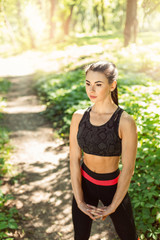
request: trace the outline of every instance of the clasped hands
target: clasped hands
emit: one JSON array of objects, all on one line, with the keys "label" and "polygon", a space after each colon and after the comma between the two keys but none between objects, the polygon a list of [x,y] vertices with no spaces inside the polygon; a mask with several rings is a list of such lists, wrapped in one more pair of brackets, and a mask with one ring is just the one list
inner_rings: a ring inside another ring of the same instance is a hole
[{"label": "clasped hands", "polygon": [[81,202],[78,206],[80,210],[90,217],[93,220],[95,220],[99,218],[102,218],[102,220],[105,220],[107,216],[114,212],[115,210],[111,205],[102,207],[96,207],[89,204],[84,203],[86,202]]}]

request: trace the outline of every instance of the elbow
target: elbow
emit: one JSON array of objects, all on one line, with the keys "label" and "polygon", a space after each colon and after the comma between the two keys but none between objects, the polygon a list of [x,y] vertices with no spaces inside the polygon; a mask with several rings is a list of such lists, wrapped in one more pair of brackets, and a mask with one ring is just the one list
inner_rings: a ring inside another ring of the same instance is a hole
[{"label": "elbow", "polygon": [[77,171],[75,170],[80,168],[80,159],[78,158],[73,158],[75,159],[70,159],[70,171]]},{"label": "elbow", "polygon": [[130,168],[132,169],[129,169],[129,175],[132,177],[134,174],[134,168]]},{"label": "elbow", "polygon": [[128,173],[132,176],[134,175],[134,166],[130,166],[128,169]]},{"label": "elbow", "polygon": [[132,166],[123,166],[123,169],[122,170],[127,173],[127,175],[132,177],[134,174],[134,167]]}]

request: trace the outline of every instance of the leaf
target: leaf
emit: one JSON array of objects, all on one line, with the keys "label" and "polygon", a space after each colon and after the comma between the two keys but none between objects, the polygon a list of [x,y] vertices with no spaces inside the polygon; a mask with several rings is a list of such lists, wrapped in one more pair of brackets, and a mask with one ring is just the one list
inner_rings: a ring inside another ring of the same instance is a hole
[{"label": "leaf", "polygon": [[159,221],[160,224],[160,213],[158,212],[156,216],[156,220]]},{"label": "leaf", "polygon": [[10,219],[8,223],[8,227],[12,229],[17,229],[18,227],[18,226],[14,219]]},{"label": "leaf", "polygon": [[1,233],[0,234],[0,240],[3,236],[3,239],[5,237],[9,237],[3,232]]},{"label": "leaf", "polygon": [[2,230],[8,228],[8,226],[7,222],[0,222],[0,230]]},{"label": "leaf", "polygon": [[5,213],[0,213],[0,221],[2,221],[6,219]]},{"label": "leaf", "polygon": [[6,200],[11,200],[15,198],[11,195],[11,194],[7,194],[6,196]]}]

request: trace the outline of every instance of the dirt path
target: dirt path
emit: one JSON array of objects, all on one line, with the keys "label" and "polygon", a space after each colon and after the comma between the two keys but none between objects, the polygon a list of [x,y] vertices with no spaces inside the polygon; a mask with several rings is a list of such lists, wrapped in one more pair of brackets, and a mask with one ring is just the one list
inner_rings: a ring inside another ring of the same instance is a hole
[{"label": "dirt path", "polygon": [[[40,104],[32,88],[32,76],[27,76],[25,77],[21,77],[11,78],[12,86],[7,97],[8,104],[5,110],[5,124],[11,131],[11,144],[15,146],[15,149],[10,161],[15,168],[16,173],[18,180],[14,185],[10,187],[12,192],[15,197],[15,203],[22,217],[20,224],[20,231],[17,232],[16,240],[22,239],[27,240],[73,240],[73,232],[71,216],[71,202],[72,196],[69,172],[69,158],[68,156],[69,150],[62,140],[54,138],[54,133],[51,125],[44,118],[41,113],[46,108]],[[91,240],[112,240],[116,239],[113,227],[109,219],[104,222],[98,221],[93,223]]]}]

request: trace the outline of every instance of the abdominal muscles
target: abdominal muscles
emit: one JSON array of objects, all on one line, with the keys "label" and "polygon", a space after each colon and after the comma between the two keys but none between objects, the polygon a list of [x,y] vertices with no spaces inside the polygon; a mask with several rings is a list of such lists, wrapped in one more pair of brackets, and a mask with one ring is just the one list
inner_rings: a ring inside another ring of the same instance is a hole
[{"label": "abdominal muscles", "polygon": [[83,160],[86,166],[92,171],[96,173],[109,173],[113,172],[117,170],[119,166],[119,162],[120,158],[119,156],[110,156],[106,157],[102,156],[98,156],[90,154],[84,153],[84,160]]}]

